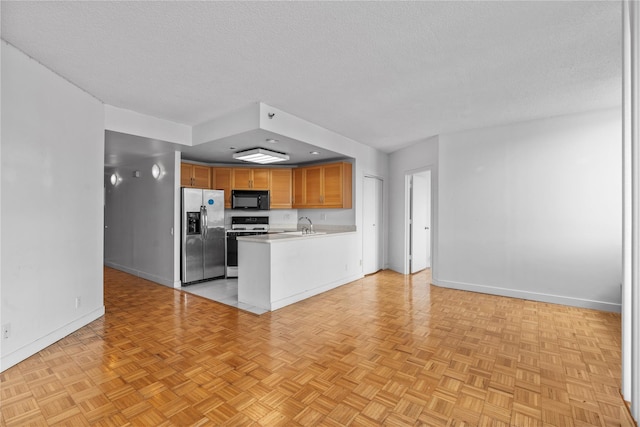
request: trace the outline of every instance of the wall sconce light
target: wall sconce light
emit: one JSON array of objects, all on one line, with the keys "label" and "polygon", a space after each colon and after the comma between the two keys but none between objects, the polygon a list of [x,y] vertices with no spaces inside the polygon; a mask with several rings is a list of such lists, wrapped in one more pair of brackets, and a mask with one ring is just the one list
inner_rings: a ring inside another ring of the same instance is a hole
[{"label": "wall sconce light", "polygon": [[152,168],[151,169],[151,173],[154,179],[158,180],[162,175],[162,168],[157,164],[153,164]]},{"label": "wall sconce light", "polygon": [[113,173],[110,177],[110,181],[113,186],[116,186],[120,181],[120,179],[116,173]]}]

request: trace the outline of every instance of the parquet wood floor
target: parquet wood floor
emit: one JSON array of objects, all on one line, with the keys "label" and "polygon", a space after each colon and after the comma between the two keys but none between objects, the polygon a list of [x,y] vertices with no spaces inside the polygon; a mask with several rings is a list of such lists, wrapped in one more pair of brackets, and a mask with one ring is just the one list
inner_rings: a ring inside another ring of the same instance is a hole
[{"label": "parquet wood floor", "polygon": [[626,425],[620,393],[620,315],[610,313],[431,287],[429,271],[406,277],[386,270],[281,310],[258,316],[152,283],[116,270],[105,269],[105,316],[0,374],[1,425],[188,426],[221,425],[304,426],[615,426]]}]

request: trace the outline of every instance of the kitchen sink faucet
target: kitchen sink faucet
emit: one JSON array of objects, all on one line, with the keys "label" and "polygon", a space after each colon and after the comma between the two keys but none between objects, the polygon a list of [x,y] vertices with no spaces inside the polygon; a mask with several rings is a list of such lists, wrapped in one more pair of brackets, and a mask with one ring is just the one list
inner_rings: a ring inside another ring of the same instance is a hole
[{"label": "kitchen sink faucet", "polygon": [[302,227],[303,234],[310,234],[314,233],[312,221],[307,217],[306,216],[304,217],[300,217],[299,220],[300,221],[304,219],[306,219],[309,223],[309,227]]}]

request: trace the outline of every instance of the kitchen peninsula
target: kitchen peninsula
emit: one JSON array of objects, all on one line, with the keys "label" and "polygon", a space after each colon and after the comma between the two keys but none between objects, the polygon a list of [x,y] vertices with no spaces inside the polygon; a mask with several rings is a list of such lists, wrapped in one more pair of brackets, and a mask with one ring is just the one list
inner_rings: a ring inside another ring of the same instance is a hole
[{"label": "kitchen peninsula", "polygon": [[270,311],[278,309],[353,281],[362,277],[361,261],[358,257],[358,234],[354,231],[331,231],[311,234],[284,233],[242,237],[238,238],[238,301]]}]

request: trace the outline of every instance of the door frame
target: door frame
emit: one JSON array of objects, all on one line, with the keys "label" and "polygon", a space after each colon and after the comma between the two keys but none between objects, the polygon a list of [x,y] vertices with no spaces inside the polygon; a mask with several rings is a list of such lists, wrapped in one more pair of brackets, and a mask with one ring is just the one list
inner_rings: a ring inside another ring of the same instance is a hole
[{"label": "door frame", "polygon": [[412,179],[413,175],[429,171],[431,174],[431,193],[430,198],[431,222],[430,226],[431,236],[430,242],[431,262],[432,282],[435,283],[437,264],[436,242],[437,240],[437,180],[436,169],[432,164],[421,168],[405,171],[404,188],[405,192],[404,211],[404,240],[403,249],[404,253],[403,260],[403,274],[411,274],[410,263],[411,241],[411,215]]}]

